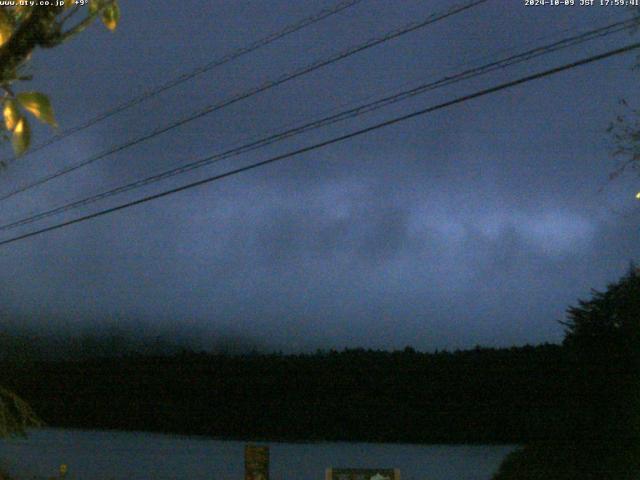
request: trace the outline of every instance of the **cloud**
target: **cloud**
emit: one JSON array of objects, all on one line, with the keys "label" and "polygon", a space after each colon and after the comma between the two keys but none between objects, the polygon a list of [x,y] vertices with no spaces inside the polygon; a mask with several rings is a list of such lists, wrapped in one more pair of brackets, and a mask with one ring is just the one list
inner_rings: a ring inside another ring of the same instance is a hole
[{"label": "cloud", "polygon": [[[635,221],[615,216],[604,207],[624,205],[622,197],[595,192],[611,167],[604,128],[615,113],[615,96],[629,95],[634,78],[622,60],[485,97],[217,182],[0,249],[0,312],[37,326],[67,325],[75,330],[113,323],[138,325],[141,331],[178,328],[190,338],[258,338],[263,344],[290,350],[338,346],[445,348],[561,340],[562,331],[555,322],[572,301],[622,274],[628,260],[640,254]],[[514,4],[504,16],[489,7],[382,47],[350,63],[337,65],[226,109],[107,159],[18,199],[5,208],[6,217],[15,218],[218,152],[237,144],[359,103],[363,97],[381,96],[505,55],[504,44],[519,50],[523,39],[558,35],[557,21],[577,26],[593,20],[594,11],[529,14]],[[37,57],[47,82],[60,90],[61,122],[75,125],[154,83],[159,71],[180,72],[211,55],[225,52],[258,33],[253,17],[234,9],[216,8],[216,26],[191,24],[188,60],[165,35],[179,37],[185,15],[203,5],[187,1],[178,16],[169,4],[146,13],[139,4],[130,4],[132,23],[123,23],[116,36],[92,36],[64,47],[63,55]],[[335,20],[198,79],[176,92],[164,95],[11,169],[5,178],[11,184],[82,159],[303,63],[425,14],[423,3],[408,1],[401,10],[385,2]],[[293,150],[556,63],[558,56],[449,88],[237,158],[93,206],[88,212]],[[268,16],[255,15],[266,32],[312,7],[312,2],[278,2],[281,10],[269,9]],[[155,55],[170,44],[176,55]]]}]

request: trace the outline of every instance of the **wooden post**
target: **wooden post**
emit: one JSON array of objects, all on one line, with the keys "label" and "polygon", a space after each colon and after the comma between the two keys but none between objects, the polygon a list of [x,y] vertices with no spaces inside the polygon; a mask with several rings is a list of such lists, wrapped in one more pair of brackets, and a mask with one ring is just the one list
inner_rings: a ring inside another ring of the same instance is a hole
[{"label": "wooden post", "polygon": [[269,480],[269,447],[267,446],[245,445],[245,480]]},{"label": "wooden post", "polygon": [[325,471],[325,480],[400,480],[400,470],[395,468],[372,469],[370,468],[327,468]]}]

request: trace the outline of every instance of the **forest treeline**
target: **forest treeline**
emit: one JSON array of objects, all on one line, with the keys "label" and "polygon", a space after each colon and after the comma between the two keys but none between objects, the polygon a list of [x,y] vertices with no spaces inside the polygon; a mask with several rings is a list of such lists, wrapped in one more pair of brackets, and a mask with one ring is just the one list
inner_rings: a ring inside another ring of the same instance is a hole
[{"label": "forest treeline", "polygon": [[4,361],[0,366],[3,384],[19,393],[49,426],[138,430],[209,435],[222,438],[278,440],[339,440],[405,442],[494,442],[523,443],[546,438],[554,425],[565,422],[567,404],[579,409],[580,398],[575,398],[576,367],[564,346],[546,344],[500,349],[478,347],[467,351],[422,353],[409,348],[393,352],[353,349],[294,355],[268,354],[223,355],[183,350],[178,353],[158,355],[140,354],[65,361]]}]

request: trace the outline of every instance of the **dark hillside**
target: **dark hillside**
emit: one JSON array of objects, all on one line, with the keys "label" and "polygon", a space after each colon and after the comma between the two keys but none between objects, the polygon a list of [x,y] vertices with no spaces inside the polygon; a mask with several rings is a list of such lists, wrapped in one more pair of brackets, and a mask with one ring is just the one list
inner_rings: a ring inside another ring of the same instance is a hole
[{"label": "dark hillside", "polygon": [[19,366],[6,363],[1,367],[7,376],[6,384],[24,396],[49,425],[62,427],[107,428],[203,434],[221,437],[312,440],[316,439],[419,442],[521,442],[542,438],[562,414],[563,397],[570,391],[567,364],[562,347],[554,345],[505,349],[487,349],[429,354],[419,353],[409,348],[394,352],[368,351],[360,349],[307,355],[259,355],[229,356],[187,352],[172,356],[135,356],[59,362],[36,362]]}]

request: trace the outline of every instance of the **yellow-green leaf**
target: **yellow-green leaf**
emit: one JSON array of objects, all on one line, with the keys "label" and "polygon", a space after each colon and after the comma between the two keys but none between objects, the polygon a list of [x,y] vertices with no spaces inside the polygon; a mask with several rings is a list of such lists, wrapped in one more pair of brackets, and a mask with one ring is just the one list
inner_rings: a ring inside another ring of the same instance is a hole
[{"label": "yellow-green leaf", "polygon": [[30,132],[29,125],[25,117],[21,117],[18,123],[13,131],[12,142],[15,154],[18,156],[22,155],[28,148],[30,143]]},{"label": "yellow-green leaf", "polygon": [[97,0],[90,0],[89,3],[89,14],[92,15],[96,14],[99,11],[100,7],[100,2]]},{"label": "yellow-green leaf", "polygon": [[17,104],[13,99],[9,98],[4,101],[3,113],[6,129],[12,132],[16,127],[21,117]]},{"label": "yellow-green leaf", "polygon": [[5,9],[0,9],[0,46],[7,42],[13,33],[13,26],[11,21],[8,15],[4,10]]},{"label": "yellow-green leaf", "polygon": [[113,31],[116,29],[120,16],[120,12],[118,4],[115,1],[103,9],[102,14],[102,20],[104,24],[109,30]]},{"label": "yellow-green leaf", "polygon": [[57,125],[51,104],[47,96],[38,92],[22,92],[17,95],[17,99],[24,108],[32,113],[37,119],[54,127],[57,127]]}]

